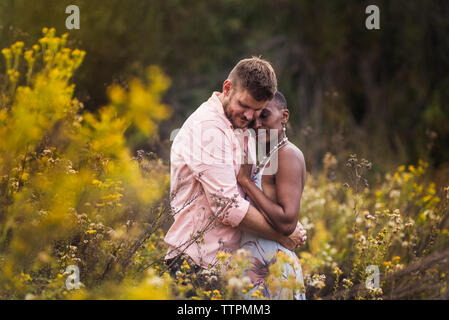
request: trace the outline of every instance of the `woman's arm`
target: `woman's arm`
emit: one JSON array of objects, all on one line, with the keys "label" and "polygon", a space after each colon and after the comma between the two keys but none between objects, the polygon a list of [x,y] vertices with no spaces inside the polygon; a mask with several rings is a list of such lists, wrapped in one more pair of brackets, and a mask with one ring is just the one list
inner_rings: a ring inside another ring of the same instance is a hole
[{"label": "woman's arm", "polygon": [[246,214],[244,218],[237,227],[241,230],[248,232],[260,237],[270,240],[278,242],[289,250],[293,250],[303,242],[297,237],[289,237],[282,234],[276,230],[271,226],[269,224],[264,217],[261,217],[257,209],[250,205]]},{"label": "woman's arm", "polygon": [[294,231],[298,222],[300,207],[300,201],[305,182],[305,162],[303,156],[295,150],[290,148],[283,148],[278,151],[278,167],[275,176],[275,185],[278,204],[269,198],[250,180],[250,165],[242,165],[238,177],[239,182],[251,199],[258,207],[270,225],[283,234],[288,235]]}]

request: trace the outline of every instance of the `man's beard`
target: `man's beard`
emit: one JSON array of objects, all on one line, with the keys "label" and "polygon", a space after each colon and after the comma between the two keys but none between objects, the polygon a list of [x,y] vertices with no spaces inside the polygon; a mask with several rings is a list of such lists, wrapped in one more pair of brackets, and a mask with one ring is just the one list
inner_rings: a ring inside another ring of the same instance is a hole
[{"label": "man's beard", "polygon": [[238,128],[235,122],[234,121],[231,113],[228,109],[229,104],[229,100],[223,102],[223,108],[226,116],[231,123],[234,128]]},{"label": "man's beard", "polygon": [[[248,120],[245,125],[239,125],[235,122],[231,112],[230,112],[228,108],[231,98],[232,100],[232,94],[229,98],[224,100],[222,104],[223,104],[223,109],[226,116],[232,125],[234,129],[244,129],[248,127],[249,123]],[[244,121],[243,118],[242,121]]]}]

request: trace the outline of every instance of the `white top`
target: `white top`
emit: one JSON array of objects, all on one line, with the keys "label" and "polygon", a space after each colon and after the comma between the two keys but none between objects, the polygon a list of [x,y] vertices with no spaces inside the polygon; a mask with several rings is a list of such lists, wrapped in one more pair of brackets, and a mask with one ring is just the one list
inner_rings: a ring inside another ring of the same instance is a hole
[{"label": "white top", "polygon": [[[262,179],[263,173],[267,164],[271,162],[271,158],[272,158],[274,154],[276,154],[278,150],[287,144],[288,143],[285,143],[275,150],[270,154],[268,159],[260,170],[255,174],[253,176],[251,179],[256,185],[259,189],[263,191],[262,183]],[[253,168],[253,173],[255,170],[255,168]],[[270,166],[272,165],[271,163]]]}]

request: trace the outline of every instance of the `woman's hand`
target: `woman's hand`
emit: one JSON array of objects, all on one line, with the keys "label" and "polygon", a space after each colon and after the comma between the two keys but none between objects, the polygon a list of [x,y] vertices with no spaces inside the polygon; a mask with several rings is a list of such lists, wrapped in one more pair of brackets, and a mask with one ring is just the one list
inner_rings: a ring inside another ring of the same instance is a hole
[{"label": "woman's hand", "polygon": [[242,186],[247,183],[251,182],[252,164],[249,160],[248,140],[248,136],[244,136],[243,154],[242,161],[239,172],[237,178],[238,181]]},{"label": "woman's hand", "polygon": [[237,178],[238,182],[242,185],[251,181],[252,164],[242,163],[244,164],[241,164],[239,172]]}]

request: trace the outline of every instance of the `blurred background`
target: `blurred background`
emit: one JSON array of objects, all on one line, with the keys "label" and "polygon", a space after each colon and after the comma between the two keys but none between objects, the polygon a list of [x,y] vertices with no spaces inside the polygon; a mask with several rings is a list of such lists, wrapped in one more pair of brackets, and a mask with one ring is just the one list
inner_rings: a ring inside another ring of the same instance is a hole
[{"label": "blurred background", "polygon": [[[370,160],[378,173],[383,174],[393,166],[417,162],[420,158],[430,163],[437,177],[446,179],[448,173],[449,149],[449,1],[366,1],[230,0],[203,1],[85,0],[0,0],[0,47],[6,47],[15,41],[34,43],[41,35],[42,27],[55,27],[58,33],[68,32],[72,45],[87,52],[85,60],[75,76],[76,95],[90,112],[107,103],[106,88],[113,83],[124,84],[131,76],[144,77],[145,66],[158,64],[171,80],[171,85],[163,100],[174,109],[173,116],[160,126],[158,137],[150,142],[137,137],[129,141],[132,148],[156,151],[163,159],[168,159],[170,131],[178,127],[215,90],[220,90],[222,82],[238,60],[254,55],[261,56],[272,63],[278,76],[279,88],[286,96],[291,112],[288,134],[304,153],[309,171],[313,173],[322,168],[322,160],[326,152],[331,152],[342,163],[351,152]],[[365,26],[365,7],[375,3],[380,9],[380,30],[367,30]],[[67,30],[65,8],[72,3],[80,7],[81,26],[79,30]]]}]

